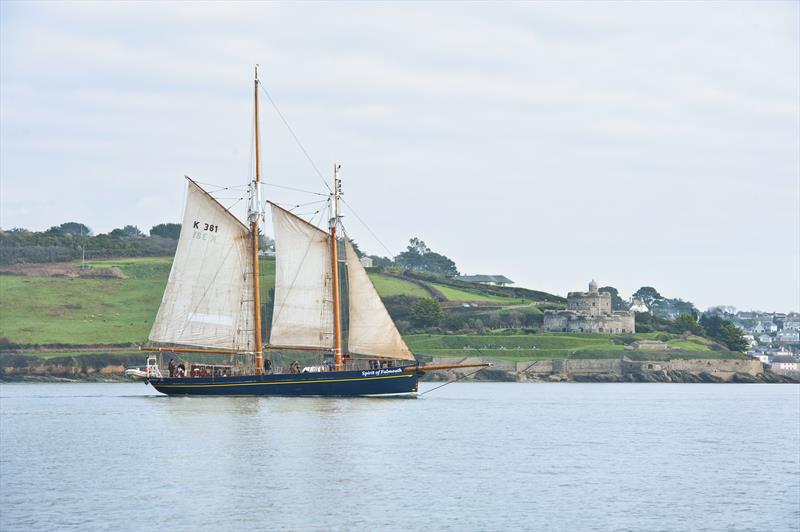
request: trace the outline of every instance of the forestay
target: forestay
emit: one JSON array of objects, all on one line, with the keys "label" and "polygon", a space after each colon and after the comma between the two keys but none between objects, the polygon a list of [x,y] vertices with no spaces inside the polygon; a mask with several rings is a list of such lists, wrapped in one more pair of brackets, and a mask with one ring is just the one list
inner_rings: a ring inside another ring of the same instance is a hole
[{"label": "forestay", "polygon": [[152,341],[213,348],[226,348],[251,352],[254,348],[254,320],[250,231],[237,219],[197,184],[189,178],[186,203],[179,241],[163,299],[149,337]]},{"label": "forestay", "polygon": [[328,348],[333,348],[332,267],[332,253],[330,247],[330,235],[278,206],[271,204],[276,246],[275,302],[272,317],[270,343],[274,345]]},{"label": "forestay", "polygon": [[414,356],[402,338],[361,263],[350,241],[346,240],[345,248],[349,285],[349,323],[348,350],[352,353],[367,354],[406,360],[415,360]]}]

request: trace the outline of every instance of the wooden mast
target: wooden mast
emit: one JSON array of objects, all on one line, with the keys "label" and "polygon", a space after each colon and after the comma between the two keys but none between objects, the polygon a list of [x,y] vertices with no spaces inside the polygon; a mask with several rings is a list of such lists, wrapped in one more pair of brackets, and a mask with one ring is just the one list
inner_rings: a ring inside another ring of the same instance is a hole
[{"label": "wooden mast", "polygon": [[260,136],[259,131],[258,64],[255,68],[254,90],[255,162],[255,180],[253,184],[251,210],[249,214],[251,229],[252,244],[254,307],[254,314],[256,366],[256,373],[260,375],[264,373],[263,352],[261,332],[260,267],[258,254],[259,248],[259,219],[261,210],[259,189],[260,177]]},{"label": "wooden mast", "polygon": [[344,371],[344,363],[343,365],[341,331],[340,302],[339,272],[338,255],[338,244],[336,231],[340,216],[339,211],[339,199],[341,191],[341,186],[338,174],[341,165],[334,164],[334,180],[333,205],[334,212],[330,222],[330,226],[332,257],[333,297],[334,341],[334,371]]}]

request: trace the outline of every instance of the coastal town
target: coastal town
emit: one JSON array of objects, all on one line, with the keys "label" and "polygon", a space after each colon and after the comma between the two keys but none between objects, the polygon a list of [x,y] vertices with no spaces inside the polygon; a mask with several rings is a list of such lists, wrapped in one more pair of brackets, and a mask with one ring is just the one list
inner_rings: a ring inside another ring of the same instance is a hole
[{"label": "coastal town", "polygon": [[729,315],[728,319],[744,331],[744,338],[749,344],[748,355],[770,365],[775,372],[795,372],[800,371],[800,313],[794,312],[787,313],[750,311],[738,311]]}]

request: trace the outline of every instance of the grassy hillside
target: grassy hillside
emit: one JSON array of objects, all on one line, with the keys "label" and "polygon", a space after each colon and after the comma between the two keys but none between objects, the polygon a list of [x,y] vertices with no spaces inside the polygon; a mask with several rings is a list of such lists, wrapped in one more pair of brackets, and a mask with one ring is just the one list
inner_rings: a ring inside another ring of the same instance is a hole
[{"label": "grassy hillside", "polygon": [[414,283],[393,277],[372,272],[369,276],[375,287],[381,297],[387,297],[401,295],[406,295],[416,297],[428,297],[431,295],[421,287]]},{"label": "grassy hillside", "polygon": [[[88,262],[95,271],[105,268],[118,268],[123,277],[95,278],[34,275],[0,275],[0,336],[19,344],[63,344],[76,345],[145,343],[161,299],[171,265],[171,258],[127,258]],[[625,339],[597,334],[524,334],[509,330],[480,335],[462,334],[413,334],[405,337],[413,351],[432,356],[467,356],[481,353],[486,356],[520,360],[542,358],[629,356],[636,353],[625,349],[623,343],[630,343],[634,339],[654,339],[657,333],[640,334]],[[420,280],[410,281],[390,275],[371,272],[370,276],[382,297],[401,295],[425,297],[430,294],[420,283],[430,285],[455,305],[454,311],[470,313],[504,312],[497,307],[526,304],[518,307],[520,312],[542,313],[529,300],[506,296]],[[683,337],[669,336],[670,356],[728,357],[733,354],[721,351],[705,338]],[[275,263],[272,259],[261,262],[263,299],[266,303],[269,290],[274,284]],[[62,356],[67,353],[80,354],[67,347],[57,352],[53,351],[44,356]],[[460,308],[461,302],[475,302],[483,306],[476,308]]]},{"label": "grassy hillside", "polygon": [[146,339],[159,305],[171,263],[169,258],[141,258],[91,263],[96,267],[119,267],[127,278],[88,278],[0,275],[0,335],[16,343],[35,344],[55,343],[78,344],[141,342]]},{"label": "grassy hillside", "polygon": [[[95,278],[31,275],[0,275],[0,336],[20,344],[90,344],[135,343],[145,342],[159,305],[173,259],[166,257],[151,258],[147,257],[87,261],[94,270],[116,267],[121,271],[125,278]],[[424,297],[431,295],[417,283],[373,272],[370,276],[381,296],[405,295]],[[518,301],[510,298],[488,297],[445,287],[446,297],[459,301],[490,301],[508,303]],[[274,284],[275,260],[262,260],[262,300],[267,301],[269,290]]]},{"label": "grassy hillside", "polygon": [[525,304],[527,300],[520,298],[507,297],[490,294],[471,292],[464,289],[457,288],[450,286],[437,283],[428,283],[445,296],[448,300],[458,302],[490,302],[508,305],[515,304]]},{"label": "grassy hillside", "polygon": [[[481,356],[512,360],[524,360],[561,358],[636,357],[646,354],[651,357],[663,356],[664,352],[658,353],[626,349],[623,341],[631,341],[631,336],[624,338],[610,335],[596,334],[545,333],[524,335],[499,333],[479,335],[444,335],[412,334],[405,337],[408,344],[415,353],[433,356],[448,356],[452,357]],[[714,350],[711,343],[701,338],[691,337],[687,339],[676,338],[668,341],[670,358],[688,357],[693,358],[738,358],[740,354]],[[633,334],[633,340],[651,340],[656,337],[656,333]]]}]

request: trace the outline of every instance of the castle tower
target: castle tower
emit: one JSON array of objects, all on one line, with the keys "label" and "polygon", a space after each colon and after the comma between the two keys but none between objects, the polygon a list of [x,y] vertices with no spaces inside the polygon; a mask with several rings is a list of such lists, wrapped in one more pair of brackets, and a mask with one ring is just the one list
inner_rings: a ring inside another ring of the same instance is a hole
[{"label": "castle tower", "polygon": [[589,284],[589,293],[592,294],[597,294],[598,292],[598,288],[597,283],[593,279]]}]

